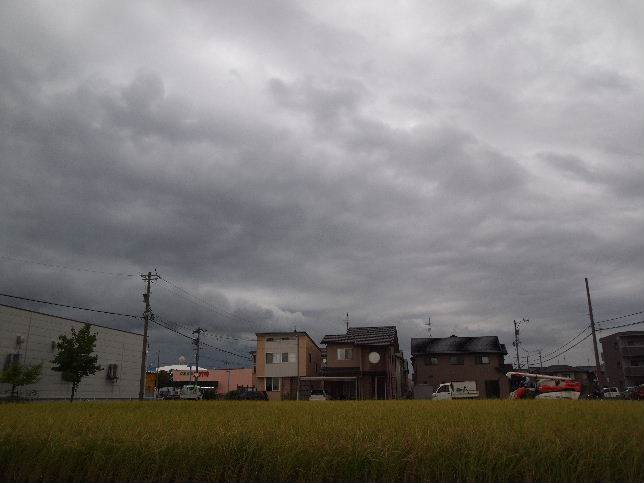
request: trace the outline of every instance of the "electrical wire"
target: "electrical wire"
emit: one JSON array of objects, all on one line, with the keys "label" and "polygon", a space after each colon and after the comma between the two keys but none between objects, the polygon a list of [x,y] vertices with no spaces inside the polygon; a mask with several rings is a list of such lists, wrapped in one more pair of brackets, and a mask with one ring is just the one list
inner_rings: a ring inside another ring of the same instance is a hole
[{"label": "electrical wire", "polygon": [[[192,303],[196,304],[209,309],[214,312],[225,317],[232,318],[249,325],[254,325],[252,322],[238,315],[220,307],[206,300],[191,293],[187,290],[161,276],[161,280],[172,286],[172,287],[190,297]],[[178,295],[175,291],[176,296]]]},{"label": "electrical wire", "polygon": [[626,327],[640,324],[644,323],[644,320],[640,321],[625,324],[609,327],[598,329],[596,330],[599,331],[604,331],[613,329]]},{"label": "electrical wire", "polygon": [[579,337],[587,330],[591,327],[590,326],[589,324],[588,326],[584,327],[580,332],[567,342],[555,349],[547,353],[541,355],[544,356],[548,356],[553,354],[557,352],[567,346],[574,341]]},{"label": "electrical wire", "polygon": [[573,345],[569,347],[565,350],[551,357],[544,359],[543,360],[544,363],[556,359],[571,350],[578,345],[590,337],[591,337],[592,333],[588,334]]},{"label": "electrical wire", "polygon": [[603,320],[596,322],[596,324],[599,324],[607,322],[621,319],[637,315],[644,314],[644,311],[640,311],[631,314],[619,316]]},{"label": "electrical wire", "polygon": [[21,300],[51,305],[74,309],[81,310],[110,315],[132,318],[140,319],[143,317],[136,315],[119,313],[115,312],[76,306],[57,303],[54,302],[35,299],[0,293],[0,296]]},{"label": "electrical wire", "polygon": [[[196,340],[191,336],[187,335],[179,331],[176,327],[180,325],[170,321],[166,322],[164,319],[157,315],[153,314],[151,318],[150,316],[150,321],[156,324],[180,335],[193,341]],[[200,340],[200,345],[202,345],[221,352],[237,357],[249,360],[253,360],[251,357],[242,355],[207,343]],[[173,324],[175,327],[172,327]],[[186,328],[188,327],[182,326]]]},{"label": "electrical wire", "polygon": [[18,262],[38,265],[47,267],[67,270],[74,271],[94,273],[103,275],[107,275],[119,277],[139,277],[141,274],[133,274],[113,272],[102,271],[90,269],[73,267],[62,265],[40,262],[33,260],[12,257],[4,255],[0,255],[0,259]]}]

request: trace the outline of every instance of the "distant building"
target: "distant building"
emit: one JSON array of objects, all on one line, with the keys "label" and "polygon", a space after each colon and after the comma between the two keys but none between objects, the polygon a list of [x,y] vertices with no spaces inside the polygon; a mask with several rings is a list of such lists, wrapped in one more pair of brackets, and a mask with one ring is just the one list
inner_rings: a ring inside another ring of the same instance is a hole
[{"label": "distant building", "polygon": [[254,387],[252,368],[238,368],[212,369],[200,367],[198,380],[195,366],[185,365],[171,365],[167,366],[159,367],[159,371],[164,371],[170,374],[171,385],[175,387],[180,387],[187,384],[197,382],[200,387],[207,388],[212,388],[217,394],[223,394],[241,388],[250,388]]},{"label": "distant building", "polygon": [[256,388],[261,391],[266,391],[270,399],[297,399],[302,377],[318,376],[322,364],[320,350],[318,346],[306,332],[298,331],[282,332],[257,333],[257,347],[254,357]]},{"label": "distant building", "polygon": [[458,337],[453,335],[445,338],[412,338],[411,343],[414,389],[414,397],[420,399],[429,398],[439,384],[447,382],[464,381],[475,381],[481,398],[506,398],[509,394],[509,383],[505,373],[507,368],[504,362],[504,357],[507,353],[505,345],[500,343],[498,337],[494,336],[472,337]]},{"label": "distant building", "polygon": [[408,364],[399,348],[396,326],[384,326],[382,327],[349,327],[346,334],[326,335],[320,342],[326,346],[326,362],[323,373],[325,388],[334,399],[399,399],[407,395]]},{"label": "distant building", "polygon": [[644,384],[644,331],[626,331],[616,333],[600,339],[602,347],[602,357],[609,386],[615,386],[622,390],[627,387]]},{"label": "distant building", "polygon": [[[56,343],[60,334],[71,335],[71,328],[78,330],[84,326],[85,322],[0,304],[0,358],[6,368],[14,359],[25,364],[43,364],[42,376],[39,382],[23,387],[37,399],[60,399],[69,398],[71,391],[71,383],[62,380],[61,373],[53,371],[51,361],[56,353]],[[142,334],[91,324],[91,333],[97,333],[95,353],[103,370],[82,379],[75,396],[80,399],[138,399],[141,362]],[[0,383],[0,394],[8,391],[10,386]]]}]

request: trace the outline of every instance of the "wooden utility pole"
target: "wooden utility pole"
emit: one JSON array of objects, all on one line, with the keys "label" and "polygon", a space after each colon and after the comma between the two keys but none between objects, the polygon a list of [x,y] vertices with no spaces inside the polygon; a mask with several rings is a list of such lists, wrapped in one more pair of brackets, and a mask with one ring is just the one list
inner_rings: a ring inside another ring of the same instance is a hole
[{"label": "wooden utility pole", "polygon": [[142,279],[146,282],[146,291],[143,295],[143,299],[145,304],[145,310],[143,314],[144,324],[144,328],[142,348],[139,396],[139,400],[143,400],[144,396],[145,386],[147,354],[148,334],[148,329],[149,319],[151,311],[150,306],[150,294],[151,284],[153,280],[156,281],[161,277],[155,271],[153,275],[150,271],[146,274],[141,274]]},{"label": "wooden utility pole", "polygon": [[589,287],[588,278],[585,278],[585,284],[586,288],[590,322],[593,342],[594,356],[595,356],[596,376],[597,380],[600,384],[601,388],[605,386],[604,379],[601,369],[596,335],[596,331]]}]

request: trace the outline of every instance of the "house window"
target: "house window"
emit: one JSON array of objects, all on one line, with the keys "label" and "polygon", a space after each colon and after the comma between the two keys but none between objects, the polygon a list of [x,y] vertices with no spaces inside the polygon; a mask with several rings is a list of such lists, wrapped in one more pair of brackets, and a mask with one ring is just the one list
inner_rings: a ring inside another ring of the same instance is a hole
[{"label": "house window", "polygon": [[274,354],[272,353],[268,353],[267,351],[266,356],[266,364],[270,364],[274,363]]},{"label": "house window", "polygon": [[438,365],[438,358],[436,357],[426,357],[425,360],[425,365]]},{"label": "house window", "polygon": [[337,359],[340,360],[350,360],[353,358],[352,355],[352,348],[339,348],[341,349],[337,349]]},{"label": "house window", "polygon": [[449,359],[449,364],[456,365],[463,365],[464,363],[464,357],[461,355],[457,355],[459,356],[450,356]]},{"label": "house window", "polygon": [[289,362],[289,354],[287,353],[282,353],[281,356],[281,362],[285,363]]},{"label": "house window", "polygon": [[280,378],[274,377],[269,377],[265,379],[265,390],[268,391],[279,391],[280,389]]},{"label": "house window", "polygon": [[309,361],[311,364],[312,360],[312,356],[311,353],[308,354]]},{"label": "house window", "polygon": [[476,363],[479,364],[488,364],[490,363],[490,359],[489,356],[479,355],[480,356],[476,356]]}]

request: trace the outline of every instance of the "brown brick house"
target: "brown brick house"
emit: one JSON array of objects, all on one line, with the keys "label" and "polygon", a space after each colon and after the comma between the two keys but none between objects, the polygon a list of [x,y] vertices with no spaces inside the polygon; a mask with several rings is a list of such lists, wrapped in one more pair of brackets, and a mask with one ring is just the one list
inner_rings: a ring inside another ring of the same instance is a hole
[{"label": "brown brick house", "polygon": [[[326,345],[326,363],[322,374],[329,379],[325,384],[325,388],[334,399],[395,399],[403,397],[407,390],[407,365],[398,343],[396,326],[384,326],[382,327],[349,327],[346,334],[326,335],[320,343]],[[342,378],[350,378],[355,382],[345,381],[333,381],[333,377]]]},{"label": "brown brick house", "polygon": [[420,399],[428,398],[438,385],[445,382],[464,381],[475,381],[481,398],[506,398],[509,394],[509,382],[504,374],[507,368],[504,362],[504,357],[507,353],[505,345],[500,343],[498,337],[494,336],[472,337],[458,337],[454,335],[446,338],[412,338],[411,343],[414,389],[414,397]]},{"label": "brown brick house", "polygon": [[644,383],[644,331],[625,331],[612,334],[600,339],[602,347],[602,357],[609,386],[616,387],[622,390],[630,386],[636,386]]}]

